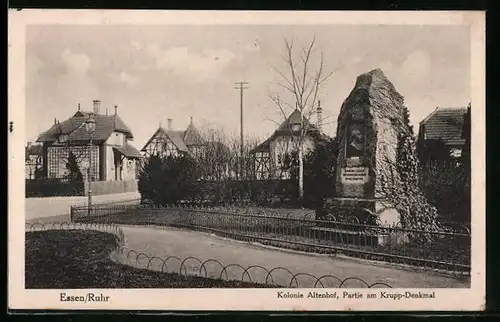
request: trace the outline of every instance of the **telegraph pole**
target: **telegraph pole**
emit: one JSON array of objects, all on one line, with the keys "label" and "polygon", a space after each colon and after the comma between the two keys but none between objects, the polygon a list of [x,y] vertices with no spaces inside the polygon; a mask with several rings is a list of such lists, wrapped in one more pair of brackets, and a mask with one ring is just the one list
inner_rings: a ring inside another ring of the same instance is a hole
[{"label": "telegraph pole", "polygon": [[241,81],[234,84],[239,85],[239,86],[234,88],[240,90],[240,156],[241,160],[240,161],[240,177],[243,170],[243,152],[244,148],[243,127],[243,93],[244,89],[248,89],[249,87],[244,85],[246,85],[250,84],[247,82]]}]

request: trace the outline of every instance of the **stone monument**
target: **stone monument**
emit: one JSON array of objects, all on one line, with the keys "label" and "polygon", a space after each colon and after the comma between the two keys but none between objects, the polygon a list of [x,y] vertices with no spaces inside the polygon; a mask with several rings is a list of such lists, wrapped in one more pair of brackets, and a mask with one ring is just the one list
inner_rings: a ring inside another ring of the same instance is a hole
[{"label": "stone monument", "polygon": [[[399,217],[385,201],[382,191],[382,183],[378,175],[383,170],[390,166],[395,164],[398,141],[398,134],[404,129],[403,116],[403,109],[404,99],[380,69],[376,69],[358,76],[354,88],[343,103],[338,118],[337,134],[338,150],[336,166],[335,198],[329,201],[328,207],[332,213],[339,213],[340,209],[354,209],[351,214],[357,217],[360,222],[371,224],[380,224],[387,220],[389,224],[399,221]],[[377,218],[373,218],[375,213]]]}]

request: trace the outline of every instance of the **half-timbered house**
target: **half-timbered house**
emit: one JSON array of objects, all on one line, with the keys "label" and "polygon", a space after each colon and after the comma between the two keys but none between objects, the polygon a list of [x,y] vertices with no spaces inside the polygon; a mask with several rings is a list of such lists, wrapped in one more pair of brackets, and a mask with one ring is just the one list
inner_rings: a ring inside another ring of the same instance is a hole
[{"label": "half-timbered house", "polygon": [[[301,114],[298,109],[294,110],[285,121],[282,122],[269,138],[264,141],[251,151],[254,161],[256,180],[277,179],[286,179],[291,176],[286,166],[286,158],[289,157],[298,150],[298,138],[303,135],[302,141],[303,153],[306,154],[314,148],[317,141],[322,140],[327,138],[321,129],[322,117],[322,109],[319,104],[316,111],[318,120],[317,124],[312,124],[309,119],[303,116],[301,121]],[[303,125],[306,131],[301,131]]]},{"label": "half-timbered house", "polygon": [[192,117],[190,123],[186,129],[187,130],[173,130],[172,125],[172,119],[168,119],[166,128],[160,123],[159,127],[143,147],[141,151],[146,158],[153,155],[166,156],[177,156],[185,153],[195,155],[205,146],[201,135],[194,125]]}]

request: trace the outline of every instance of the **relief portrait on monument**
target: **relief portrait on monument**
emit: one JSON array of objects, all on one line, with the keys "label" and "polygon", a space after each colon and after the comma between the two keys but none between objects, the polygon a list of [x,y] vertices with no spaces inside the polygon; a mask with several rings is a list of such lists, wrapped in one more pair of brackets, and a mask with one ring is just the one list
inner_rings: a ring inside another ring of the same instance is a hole
[{"label": "relief portrait on monument", "polygon": [[363,124],[352,124],[348,126],[347,130],[346,143],[346,158],[358,158],[364,156],[365,146],[365,130]]}]

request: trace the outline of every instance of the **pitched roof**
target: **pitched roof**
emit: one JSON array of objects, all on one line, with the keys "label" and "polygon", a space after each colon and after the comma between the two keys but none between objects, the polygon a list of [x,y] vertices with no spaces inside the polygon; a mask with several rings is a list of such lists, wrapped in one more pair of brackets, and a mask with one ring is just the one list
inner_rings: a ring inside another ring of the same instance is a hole
[{"label": "pitched roof", "polygon": [[119,146],[113,147],[113,148],[125,156],[131,158],[143,158],[142,154],[134,147],[132,145],[126,144],[123,146]]},{"label": "pitched roof", "polygon": [[270,143],[273,137],[274,136],[271,136],[256,147],[250,151],[252,152],[250,153],[263,152],[268,152],[270,148]]},{"label": "pitched roof", "polygon": [[147,147],[156,136],[160,133],[162,133],[166,135],[179,150],[185,152],[189,152],[189,150],[185,143],[183,139],[185,131],[174,131],[170,130],[170,131],[160,126],[157,130],[146,143],[141,150],[141,151],[145,151]]},{"label": "pitched roof", "polygon": [[464,120],[464,116],[467,111],[467,108],[438,108],[422,121],[420,122],[421,128],[424,132],[426,139],[441,139],[447,144],[462,144],[464,141],[462,135]]},{"label": "pitched roof", "polygon": [[[251,151],[251,153],[269,151],[270,146],[270,142],[277,136],[283,136],[292,135],[292,124],[301,124],[301,115],[299,110],[295,109],[288,117],[285,121],[282,122],[271,136]],[[308,134],[311,135],[320,140],[328,138],[328,136],[322,132],[320,132],[316,126],[308,121],[307,117],[303,117],[303,124],[307,130]]]},{"label": "pitched roof", "polygon": [[[285,121],[284,120],[276,130],[275,133],[278,132],[281,134],[291,134],[291,125],[294,124],[300,124],[301,122],[301,115],[299,110],[295,109],[288,117]],[[308,131],[313,130],[317,130],[316,126],[310,123],[306,117],[302,117],[303,121],[303,124]]]},{"label": "pitched roof", "polygon": [[192,119],[188,127],[184,132],[183,135],[183,139],[184,143],[188,146],[195,145],[199,145],[203,144],[203,140],[201,135],[194,125],[192,121]]},{"label": "pitched roof", "polygon": [[[85,129],[84,124],[90,115],[92,113],[88,112],[78,111],[77,113],[65,121],[56,123],[46,131],[40,134],[40,135],[36,142],[52,142],[57,140],[57,136],[61,134],[69,134],[72,141],[84,141],[90,139],[90,134]],[[94,115],[96,126],[95,130],[92,134],[92,139],[98,141],[103,140],[107,140],[114,131],[124,133],[128,139],[133,139],[132,131],[128,128],[118,115],[99,115]]]},{"label": "pitched roof", "polygon": [[29,155],[42,155],[42,145],[38,144],[32,144],[28,146],[26,146],[26,153]]},{"label": "pitched roof", "polygon": [[183,139],[184,135],[184,131],[177,131],[169,130],[171,131],[165,130],[164,131],[170,139],[175,146],[181,151],[185,152],[189,152],[189,150],[185,143]]},{"label": "pitched roof", "polygon": [[147,147],[151,142],[160,132],[166,135],[179,150],[185,152],[189,152],[188,146],[202,145],[205,144],[201,135],[194,125],[192,119],[190,123],[185,131],[179,130],[170,130],[163,128],[160,124],[160,126],[157,130],[145,144],[141,151],[145,151]]},{"label": "pitched roof", "polygon": [[30,156],[42,156],[42,146],[38,144],[32,144],[25,147],[25,160],[29,160],[30,158]]}]

